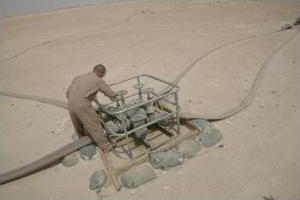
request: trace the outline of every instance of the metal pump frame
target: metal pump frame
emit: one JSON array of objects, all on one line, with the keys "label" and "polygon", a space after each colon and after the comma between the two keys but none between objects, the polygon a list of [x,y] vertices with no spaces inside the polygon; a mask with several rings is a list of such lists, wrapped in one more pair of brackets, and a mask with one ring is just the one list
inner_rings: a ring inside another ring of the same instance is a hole
[{"label": "metal pump frame", "polygon": [[[111,105],[120,106],[119,102],[115,102],[113,101],[107,104],[103,105],[100,115],[101,121],[102,126],[107,130],[109,129],[110,134],[119,138],[117,139],[126,139],[126,142],[128,150],[128,156],[133,160],[132,150],[129,144],[129,136],[135,132],[141,129],[157,123],[163,120],[167,119],[174,118],[176,123],[175,127],[168,127],[168,129],[172,129],[177,133],[175,134],[180,134],[180,120],[179,116],[180,108],[179,104],[178,99],[179,86],[176,85],[158,78],[151,75],[145,74],[141,74],[143,75],[138,75],[112,84],[109,86],[117,86],[129,81],[136,79],[137,84],[142,84],[142,80],[146,77],[164,84],[165,85],[173,88],[167,92],[162,94],[151,92],[153,98],[146,100],[144,100],[131,106],[126,107],[126,108],[115,111],[110,111],[104,108],[108,106],[113,106]],[[157,102],[163,102],[174,107],[174,110],[167,111],[163,111],[155,107],[155,112],[160,112],[161,116],[142,125],[131,130],[127,130],[126,121],[127,118],[124,118],[126,112],[133,109],[145,106],[152,103],[153,104]],[[111,129],[110,129],[102,118],[103,113],[113,117],[119,120],[123,128],[123,133],[116,133]],[[139,92],[126,96],[127,97],[122,96],[121,100],[124,105],[126,99],[137,96],[141,100],[143,94],[141,88],[136,88]],[[162,145],[162,144],[153,147],[148,147],[147,152],[156,148]],[[136,158],[146,153],[145,152],[134,158]],[[171,137],[175,135],[171,133]],[[170,132],[165,129],[165,131]]]}]

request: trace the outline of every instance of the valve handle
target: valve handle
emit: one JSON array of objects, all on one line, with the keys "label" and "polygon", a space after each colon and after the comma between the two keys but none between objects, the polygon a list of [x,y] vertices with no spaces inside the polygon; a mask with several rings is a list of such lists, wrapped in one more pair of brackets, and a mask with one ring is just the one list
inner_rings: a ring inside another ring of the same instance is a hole
[{"label": "valve handle", "polygon": [[120,99],[123,105],[125,104],[125,100],[124,96],[128,93],[127,90],[121,90],[116,92],[117,96],[116,98],[117,102],[117,106],[121,105],[119,103],[119,101]]},{"label": "valve handle", "polygon": [[121,90],[116,92],[117,96],[123,96],[127,94],[129,92],[126,90]]},{"label": "valve handle", "polygon": [[146,88],[141,92],[144,94],[149,94],[154,92],[154,88]]},{"label": "valve handle", "polygon": [[140,83],[133,85],[133,88],[136,89],[140,89],[144,87],[145,85],[141,83]]}]

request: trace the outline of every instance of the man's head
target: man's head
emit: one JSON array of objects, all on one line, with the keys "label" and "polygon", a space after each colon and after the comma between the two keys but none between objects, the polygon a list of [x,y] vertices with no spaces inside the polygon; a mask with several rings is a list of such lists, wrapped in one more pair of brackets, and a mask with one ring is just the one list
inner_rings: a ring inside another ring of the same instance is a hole
[{"label": "man's head", "polygon": [[101,78],[105,76],[106,72],[106,69],[104,65],[100,64],[96,65],[93,69],[93,72],[96,73],[97,76]]}]

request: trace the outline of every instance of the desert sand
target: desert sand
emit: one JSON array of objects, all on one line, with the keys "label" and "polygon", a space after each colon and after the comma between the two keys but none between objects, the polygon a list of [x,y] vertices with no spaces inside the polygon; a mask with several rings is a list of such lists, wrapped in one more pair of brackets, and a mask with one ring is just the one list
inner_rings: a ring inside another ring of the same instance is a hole
[{"label": "desert sand", "polygon": [[[74,76],[90,71],[95,64],[102,63],[108,67],[107,82],[114,82],[137,74],[148,73],[170,81],[187,65],[206,52],[222,44],[248,36],[276,30],[288,23],[293,23],[300,13],[300,4],[296,1],[223,1],[212,3],[203,3],[195,1],[134,1],[123,3],[116,3],[68,9],[51,12],[5,18],[2,23],[1,50],[1,79],[0,90],[48,97],[65,101],[65,91]],[[273,58],[255,100],[247,109],[228,119],[213,123],[224,135],[224,148],[216,149],[202,156],[196,157],[183,165],[161,174],[159,178],[134,190],[123,190],[105,197],[105,199],[231,199],[260,199],[273,197],[277,200],[300,200],[300,174],[299,137],[296,126],[300,119],[296,112],[298,104],[296,97],[299,68],[300,37],[298,36]],[[218,114],[236,105],[246,94],[262,62],[278,44],[293,34],[293,30],[258,37],[226,47],[205,58],[179,83],[181,88],[180,97],[181,106],[185,109],[202,114]],[[19,167],[45,155],[72,141],[74,131],[67,112],[57,107],[31,101],[0,96],[0,173]],[[76,166],[68,168],[60,164],[13,182],[0,186],[0,199],[10,200],[97,199],[96,193],[88,189],[90,175],[96,170],[104,168],[100,159],[98,155],[91,161],[81,161]]]}]

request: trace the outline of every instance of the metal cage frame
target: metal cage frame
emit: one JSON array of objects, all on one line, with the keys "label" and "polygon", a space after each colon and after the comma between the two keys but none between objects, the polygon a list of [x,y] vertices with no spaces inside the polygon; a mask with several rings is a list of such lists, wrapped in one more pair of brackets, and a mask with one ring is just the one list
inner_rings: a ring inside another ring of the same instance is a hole
[{"label": "metal cage frame", "polygon": [[[156,124],[160,121],[167,119],[171,117],[174,117],[176,124],[176,128],[172,129],[178,134],[180,134],[180,120],[179,116],[180,108],[178,100],[178,93],[180,89],[179,86],[163,80],[154,76],[145,74],[134,76],[129,78],[109,85],[110,86],[117,86],[126,82],[136,79],[137,84],[142,84],[142,78],[145,77],[149,78],[155,81],[162,83],[171,88],[171,89],[166,92],[162,93],[158,93],[152,92],[153,98],[147,100],[143,100],[141,103],[137,103],[131,106],[126,107],[126,108],[115,111],[108,111],[105,107],[116,104],[117,106],[117,103],[113,101],[107,104],[103,105],[99,114],[101,123],[104,128],[109,131],[111,135],[119,137],[121,139],[126,139],[128,154],[131,159],[133,159],[132,150],[129,144],[129,136],[135,132],[143,128]],[[126,122],[126,118],[122,117],[127,111],[137,108],[145,106],[151,103],[161,102],[164,101],[165,103],[173,105],[175,108],[174,110],[167,112],[163,112],[160,110],[156,109],[157,112],[161,112],[161,116],[138,127],[131,129],[132,130],[127,130]],[[106,122],[102,118],[102,113],[107,115],[115,117],[114,118],[119,120],[123,128],[123,133],[116,133],[111,129],[107,126]],[[138,92],[128,96],[123,99],[124,101],[128,98],[138,96],[140,99],[142,94],[141,88],[138,88]],[[136,157],[138,157],[144,154],[149,151],[154,149],[162,145],[162,144],[152,147],[148,148],[147,151]],[[175,100],[173,101],[169,99]]]}]

